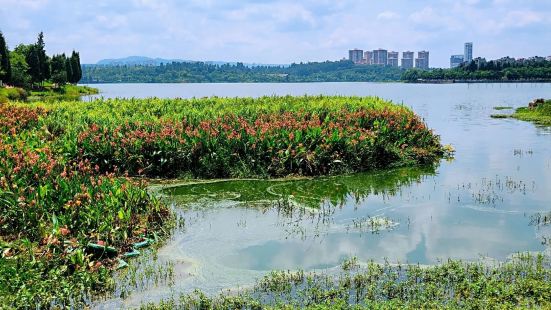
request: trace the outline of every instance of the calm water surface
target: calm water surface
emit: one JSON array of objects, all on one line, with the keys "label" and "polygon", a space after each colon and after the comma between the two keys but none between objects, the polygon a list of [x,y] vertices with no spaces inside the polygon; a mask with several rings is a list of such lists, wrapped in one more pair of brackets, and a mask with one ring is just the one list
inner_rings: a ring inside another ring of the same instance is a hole
[{"label": "calm water surface", "polygon": [[511,254],[521,251],[549,251],[545,241],[551,234],[549,228],[535,225],[533,219],[537,214],[551,212],[551,129],[512,119],[491,119],[490,114],[513,112],[493,110],[495,106],[523,107],[532,99],[542,97],[551,98],[551,84],[464,84],[430,85],[359,83],[311,83],[307,84],[121,84],[91,85],[100,88],[102,97],[174,97],[293,95],[336,95],[377,96],[410,106],[418,114],[440,135],[444,144],[452,144],[456,150],[455,161],[443,161],[434,169],[407,169],[306,180],[284,181],[230,181],[165,188],[162,192],[177,208],[186,220],[185,230],[177,230],[172,240],[159,251],[159,261],[174,263],[177,277],[173,286],[146,288],[124,300],[110,300],[107,305],[132,305],[198,289],[212,294],[224,289],[249,286],[272,269],[330,270],[348,257],[357,256],[359,260],[368,261],[431,264],[450,258],[470,260],[485,259],[506,260]]}]

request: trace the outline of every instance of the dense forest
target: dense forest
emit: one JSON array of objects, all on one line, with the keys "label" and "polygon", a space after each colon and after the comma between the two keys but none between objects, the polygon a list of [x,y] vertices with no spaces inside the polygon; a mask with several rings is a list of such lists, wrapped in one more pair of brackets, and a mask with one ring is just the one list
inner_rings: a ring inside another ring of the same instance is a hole
[{"label": "dense forest", "polygon": [[425,71],[414,69],[407,70],[402,77],[403,80],[411,82],[428,81],[525,81],[551,81],[551,62],[542,57],[534,57],[527,59],[517,59],[507,57],[496,60],[492,60],[488,61],[483,58],[477,58],[469,62],[465,62],[456,68],[450,69],[436,69]]},{"label": "dense forest", "polygon": [[127,66],[83,65],[81,83],[188,83],[215,82],[326,82],[349,81],[399,81],[404,71],[398,67],[357,65],[347,60],[335,61],[317,62],[293,64],[289,66],[260,66],[250,67],[238,62],[236,65],[226,64],[220,65],[201,62],[175,62],[153,66],[145,66],[141,65]]},{"label": "dense forest", "polygon": [[82,73],[79,53],[74,50],[70,56],[63,54],[48,56],[45,50],[44,36],[42,32],[38,35],[37,42],[33,44],[19,44],[11,52],[1,31],[0,33],[0,81],[4,84],[21,87],[26,89],[33,88],[40,88],[46,82],[50,82],[59,87],[67,83],[76,84],[81,79]]}]

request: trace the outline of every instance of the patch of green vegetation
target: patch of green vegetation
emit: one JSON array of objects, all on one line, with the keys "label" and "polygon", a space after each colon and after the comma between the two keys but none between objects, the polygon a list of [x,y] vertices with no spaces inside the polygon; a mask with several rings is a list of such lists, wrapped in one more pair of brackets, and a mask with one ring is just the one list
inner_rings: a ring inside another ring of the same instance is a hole
[{"label": "patch of green vegetation", "polygon": [[510,115],[504,114],[493,114],[489,116],[492,118],[496,118],[501,119],[510,117]]},{"label": "patch of green vegetation", "polygon": [[518,108],[512,116],[514,118],[525,121],[530,121],[541,125],[550,126],[551,124],[551,100],[548,100],[540,104],[535,107],[524,107]]},{"label": "patch of green vegetation", "polygon": [[378,264],[370,262],[365,265],[359,264],[355,258],[343,263],[338,274],[275,271],[258,282],[253,288],[238,292],[224,293],[214,297],[209,297],[199,291],[160,302],[142,305],[141,309],[153,310],[160,309],[330,309],[499,309],[528,308],[551,308],[551,271],[547,257],[543,255],[520,254],[510,261],[490,266],[477,262],[466,262],[450,260],[440,265],[430,266]]},{"label": "patch of green vegetation", "polygon": [[492,109],[497,110],[506,110],[513,109],[513,107],[507,106],[497,106]]},{"label": "patch of green vegetation", "polygon": [[320,175],[362,171],[394,167],[433,164],[445,153],[438,137],[409,108],[373,97],[294,97],[288,97],[178,99],[118,99],[83,102],[39,103],[35,105],[52,111],[45,122],[52,132],[63,130],[65,143],[60,145],[72,158],[81,158],[99,166],[102,171],[125,170],[131,175],[144,175],[150,177],[179,177],[183,175],[205,178],[246,177],[279,177],[293,175]]},{"label": "patch of green vegetation", "polygon": [[9,101],[23,101],[27,99],[28,95],[27,91],[21,88],[15,87],[9,87],[11,88],[4,87],[0,87],[0,104],[5,103]]},{"label": "patch of green vegetation", "polygon": [[[110,272],[117,266],[119,256],[132,249],[133,244],[149,236],[166,235],[170,229],[171,217],[168,209],[146,191],[146,184],[128,179],[122,175],[101,171],[89,161],[69,157],[58,147],[64,131],[51,131],[44,123],[50,114],[42,109],[0,103],[0,308],[82,308],[87,302],[87,296],[91,293],[111,288]],[[92,248],[89,243],[104,245],[109,252]]]},{"label": "patch of green vegetation", "polygon": [[49,84],[38,90],[34,90],[30,91],[30,95],[28,98],[29,101],[47,101],[72,100],[78,100],[82,96],[97,94],[100,93],[98,89],[86,86],[67,84],[60,87],[55,87],[57,86]]}]

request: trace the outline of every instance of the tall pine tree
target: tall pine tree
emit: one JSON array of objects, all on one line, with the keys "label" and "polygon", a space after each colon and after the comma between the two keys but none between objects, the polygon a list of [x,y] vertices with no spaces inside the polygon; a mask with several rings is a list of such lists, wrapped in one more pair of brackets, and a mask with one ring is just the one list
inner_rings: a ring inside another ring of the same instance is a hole
[{"label": "tall pine tree", "polygon": [[39,83],[43,82],[42,75],[40,69],[41,68],[40,64],[39,53],[37,46],[34,44],[27,47],[25,58],[27,63],[29,67],[29,72],[31,79],[32,84]]},{"label": "tall pine tree", "polygon": [[7,47],[7,44],[3,35],[1,31],[0,32],[0,80],[4,83],[10,83],[11,81],[12,70],[11,69],[9,51]]},{"label": "tall pine tree", "polygon": [[38,36],[38,37],[36,45],[38,55],[39,63],[39,82],[43,82],[45,80],[49,79],[51,76],[49,60],[48,56],[46,54],[45,48],[44,37],[43,32],[40,32]]},{"label": "tall pine tree", "polygon": [[72,54],[70,59],[71,63],[72,74],[70,79],[69,80],[70,83],[76,84],[81,80],[82,76],[82,71],[80,61],[79,53],[73,50]]},{"label": "tall pine tree", "polygon": [[71,80],[73,76],[74,75],[72,67],[71,58],[65,58],[65,68],[66,74],[68,78],[67,80],[71,83],[73,82]]}]

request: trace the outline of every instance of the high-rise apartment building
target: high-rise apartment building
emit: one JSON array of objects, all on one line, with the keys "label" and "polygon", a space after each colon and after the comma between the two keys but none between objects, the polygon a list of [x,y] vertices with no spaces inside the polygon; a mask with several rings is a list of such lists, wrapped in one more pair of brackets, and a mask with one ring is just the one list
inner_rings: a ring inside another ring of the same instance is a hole
[{"label": "high-rise apartment building", "polygon": [[364,62],[369,65],[373,64],[373,52],[371,51],[365,51],[364,54]]},{"label": "high-rise apartment building", "polygon": [[471,42],[466,42],[464,46],[464,60],[465,62],[469,62],[473,60],[473,43]]},{"label": "high-rise apartment building", "polygon": [[383,49],[378,49],[373,51],[373,64],[380,65],[385,65],[387,64],[388,56],[388,51]]},{"label": "high-rise apartment building", "polygon": [[352,49],[354,50],[349,50],[349,60],[357,64],[361,63],[363,59],[363,50],[359,49]]},{"label": "high-rise apartment building", "polygon": [[407,51],[402,53],[401,66],[401,67],[406,69],[410,69],[414,67],[414,52]]},{"label": "high-rise apartment building", "polygon": [[419,58],[415,59],[415,67],[421,69],[429,69],[429,52],[427,51],[419,51],[418,53],[418,57]]},{"label": "high-rise apartment building", "polygon": [[464,61],[464,55],[452,55],[450,58],[450,68],[455,68],[462,64]]},{"label": "high-rise apartment building", "polygon": [[399,54],[398,52],[390,51],[392,52],[388,52],[387,56],[388,56],[387,60],[387,64],[390,66],[397,67],[399,66]]}]

